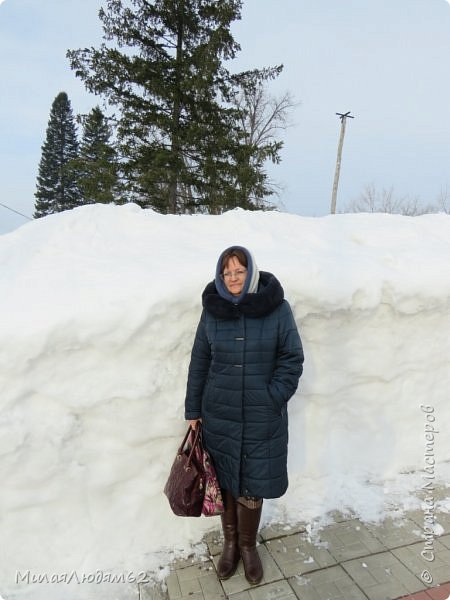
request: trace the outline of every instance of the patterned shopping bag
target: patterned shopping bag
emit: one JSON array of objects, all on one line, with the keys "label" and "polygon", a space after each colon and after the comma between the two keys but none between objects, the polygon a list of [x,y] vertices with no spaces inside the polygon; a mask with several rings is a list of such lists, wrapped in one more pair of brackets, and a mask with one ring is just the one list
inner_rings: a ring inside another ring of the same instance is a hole
[{"label": "patterned shopping bag", "polygon": [[202,507],[202,514],[205,516],[214,516],[222,514],[224,511],[224,507],[222,495],[216,472],[208,452],[203,448],[203,462],[205,477],[205,494]]},{"label": "patterned shopping bag", "polygon": [[[205,491],[201,514],[205,516],[216,516],[222,514],[224,511],[224,505],[221,490],[212,460],[207,450],[205,449],[201,435],[200,434],[200,439],[195,450],[198,462],[203,465],[205,487]],[[197,427],[201,427],[201,425],[198,421]]]}]

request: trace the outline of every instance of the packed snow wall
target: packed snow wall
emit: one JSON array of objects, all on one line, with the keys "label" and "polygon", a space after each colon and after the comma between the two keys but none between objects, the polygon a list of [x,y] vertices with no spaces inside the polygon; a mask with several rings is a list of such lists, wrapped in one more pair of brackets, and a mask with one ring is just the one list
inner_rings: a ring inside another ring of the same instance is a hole
[{"label": "packed snow wall", "polygon": [[[260,269],[271,271],[279,278],[295,314],[304,345],[305,367],[298,391],[290,402],[289,490],[283,498],[264,504],[263,521],[312,521],[334,509],[351,510],[365,519],[375,519],[390,510],[400,509],[421,486],[423,473],[432,474],[436,482],[448,476],[450,405],[450,217],[444,214],[413,217],[359,214],[309,218],[275,212],[232,211],[220,216],[164,216],[130,205],[119,207],[96,205],[47,217],[0,237],[0,535],[0,594],[7,598],[61,598],[61,584],[65,598],[126,598],[127,585],[89,583],[90,574],[97,572],[126,574],[131,581],[167,565],[171,553],[190,549],[208,529],[218,526],[218,518],[182,519],[172,515],[162,489],[178,445],[185,430],[183,402],[190,351],[201,308],[201,291],[213,277],[218,253],[233,243],[251,248]],[[32,576],[76,573],[72,583],[31,584]]]}]

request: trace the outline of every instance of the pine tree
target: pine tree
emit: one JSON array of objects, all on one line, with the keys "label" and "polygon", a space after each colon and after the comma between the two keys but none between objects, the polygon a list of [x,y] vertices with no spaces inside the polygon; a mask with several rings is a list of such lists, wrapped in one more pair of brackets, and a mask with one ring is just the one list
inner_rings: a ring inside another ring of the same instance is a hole
[{"label": "pine tree", "polygon": [[118,198],[118,189],[119,183],[117,154],[110,141],[111,131],[106,118],[101,110],[97,105],[84,120],[83,134],[80,146],[79,158],[75,162],[78,174],[78,183],[82,197],[82,204],[121,202]]},{"label": "pine tree", "polygon": [[[173,213],[187,211],[219,212],[236,200],[235,188],[236,176],[242,166],[239,162],[245,153],[250,154],[256,150],[248,144],[240,127],[240,113],[231,102],[239,87],[238,82],[223,65],[223,61],[233,59],[240,48],[230,32],[230,23],[240,18],[241,0],[130,0],[126,3],[121,0],[106,0],[106,8],[99,12],[105,33],[105,41],[98,50],[94,48],[68,51],[68,56],[76,75],[81,78],[90,92],[105,96],[110,105],[120,107],[117,132],[125,175],[136,202],[163,212]],[[261,174],[256,171],[258,164],[246,158],[245,169],[248,187],[261,185]],[[107,46],[113,40],[118,47]]]},{"label": "pine tree", "polygon": [[78,143],[75,123],[69,98],[65,92],[60,92],[56,97],[52,105],[46,135],[46,139],[42,147],[42,152],[37,180],[36,197],[34,218],[37,218],[76,207],[80,204],[81,197],[77,182],[78,176],[73,161],[78,157]]}]

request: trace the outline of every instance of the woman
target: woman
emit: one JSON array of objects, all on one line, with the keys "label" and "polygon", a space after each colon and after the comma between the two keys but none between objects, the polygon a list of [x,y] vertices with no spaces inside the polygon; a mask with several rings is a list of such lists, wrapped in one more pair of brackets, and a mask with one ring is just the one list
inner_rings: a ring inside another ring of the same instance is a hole
[{"label": "woman", "polygon": [[194,428],[201,419],[204,443],[212,457],[224,495],[225,511],[221,517],[225,543],[217,568],[220,579],[227,579],[233,575],[242,556],[246,578],[252,584],[259,584],[264,574],[256,546],[256,537],[260,520],[263,498],[277,498],[284,494],[288,486],[287,467],[288,422],[287,402],[295,392],[302,372],[303,356],[302,346],[293,315],[280,284],[272,273],[259,271],[251,254],[246,248],[234,246],[225,250],[219,258],[214,281],[207,285],[202,296],[203,310],[194,341],[189,369],[184,416]]}]

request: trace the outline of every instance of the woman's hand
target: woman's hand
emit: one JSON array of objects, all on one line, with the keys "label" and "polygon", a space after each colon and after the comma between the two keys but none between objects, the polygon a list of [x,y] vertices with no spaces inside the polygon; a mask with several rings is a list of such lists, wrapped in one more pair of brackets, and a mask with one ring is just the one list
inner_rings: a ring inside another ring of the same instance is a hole
[{"label": "woman's hand", "polygon": [[193,430],[194,429],[195,431],[198,422],[202,423],[202,419],[200,417],[199,419],[189,420],[189,423]]}]

